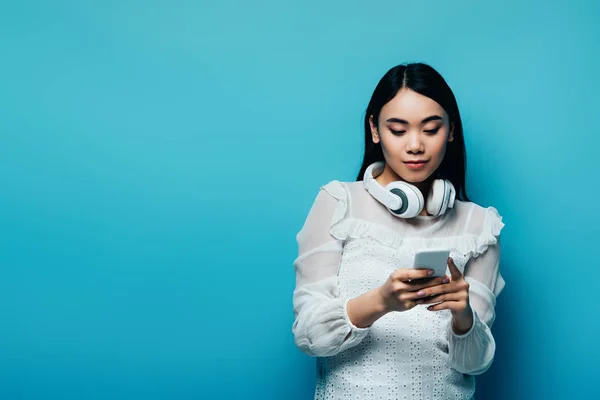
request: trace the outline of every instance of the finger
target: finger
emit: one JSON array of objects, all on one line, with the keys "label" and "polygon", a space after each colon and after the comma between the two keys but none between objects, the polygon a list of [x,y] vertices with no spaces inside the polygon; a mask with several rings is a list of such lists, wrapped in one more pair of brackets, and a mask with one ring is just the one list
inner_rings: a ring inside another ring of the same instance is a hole
[{"label": "finger", "polygon": [[427,307],[428,311],[438,311],[445,310],[458,311],[461,303],[456,301],[447,301]]},{"label": "finger", "polygon": [[396,278],[402,281],[409,281],[419,279],[427,278],[431,278],[431,276],[434,272],[433,270],[427,269],[402,268],[401,268],[399,268],[397,273]]},{"label": "finger", "polygon": [[418,304],[433,304],[448,301],[459,301],[464,300],[464,296],[459,291],[454,293],[448,293],[431,296],[414,300]]},{"label": "finger", "polygon": [[449,257],[448,260],[448,264],[452,279],[455,280],[462,278],[462,274],[456,265],[451,257]]},{"label": "finger", "polygon": [[447,282],[439,285],[421,289],[416,292],[416,298],[423,298],[431,296],[444,294],[449,293],[459,292],[461,289],[455,282],[451,281],[448,278],[443,282]]},{"label": "finger", "polygon": [[[434,286],[424,287],[420,289],[416,287],[416,285],[408,283],[402,283],[403,287],[399,290],[399,299],[403,301],[416,301],[422,298],[425,298],[429,296],[428,294],[432,288],[436,288],[442,285],[441,283]],[[435,293],[441,293],[440,291]]]},{"label": "finger", "polygon": [[427,280],[414,281],[406,283],[407,288],[406,291],[414,292],[422,290],[422,289],[431,288],[444,284],[450,283],[450,277],[447,276],[443,277],[432,278]]}]

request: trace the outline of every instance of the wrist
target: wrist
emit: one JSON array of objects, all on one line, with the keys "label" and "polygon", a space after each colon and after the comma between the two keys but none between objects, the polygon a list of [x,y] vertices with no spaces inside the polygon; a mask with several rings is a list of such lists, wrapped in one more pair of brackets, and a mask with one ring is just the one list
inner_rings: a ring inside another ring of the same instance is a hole
[{"label": "wrist", "polygon": [[374,302],[377,312],[383,315],[387,314],[390,311],[387,304],[385,297],[381,291],[381,287],[376,287],[378,288],[373,289],[370,293],[373,297]]},{"label": "wrist", "polygon": [[453,314],[452,323],[452,328],[455,334],[462,335],[470,331],[474,323],[474,319],[473,312],[470,306],[464,311],[459,314]]},{"label": "wrist", "polygon": [[350,321],[355,327],[363,329],[369,327],[380,318],[387,313],[379,295],[376,290],[371,290],[357,297],[349,299],[347,302],[346,311]]}]

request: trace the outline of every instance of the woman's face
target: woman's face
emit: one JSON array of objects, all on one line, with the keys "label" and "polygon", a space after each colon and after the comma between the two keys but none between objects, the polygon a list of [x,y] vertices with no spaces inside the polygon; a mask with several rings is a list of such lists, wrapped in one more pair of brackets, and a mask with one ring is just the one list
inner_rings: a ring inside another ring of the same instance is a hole
[{"label": "woman's face", "polygon": [[419,183],[427,180],[436,170],[440,165],[445,154],[447,143],[453,141],[453,134],[448,115],[438,103],[427,97],[408,89],[403,89],[381,109],[377,127],[371,116],[370,122],[373,142],[381,144],[386,164],[386,169],[382,175],[384,185],[399,178],[410,183]]}]

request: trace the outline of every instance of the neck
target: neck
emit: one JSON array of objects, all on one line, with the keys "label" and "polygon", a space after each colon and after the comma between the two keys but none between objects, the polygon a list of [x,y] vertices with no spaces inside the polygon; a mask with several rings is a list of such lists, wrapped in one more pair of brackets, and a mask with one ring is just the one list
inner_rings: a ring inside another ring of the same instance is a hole
[{"label": "neck", "polygon": [[[386,164],[383,172],[379,176],[375,178],[377,182],[384,186],[394,181],[406,181],[403,179],[390,168],[388,164]],[[431,187],[432,181],[431,179],[427,179],[426,181],[413,183],[411,182],[407,182],[418,188],[422,194],[426,203],[427,200],[427,196]],[[423,210],[418,214],[421,216],[426,216],[430,215],[427,212],[426,207],[423,207]]]}]

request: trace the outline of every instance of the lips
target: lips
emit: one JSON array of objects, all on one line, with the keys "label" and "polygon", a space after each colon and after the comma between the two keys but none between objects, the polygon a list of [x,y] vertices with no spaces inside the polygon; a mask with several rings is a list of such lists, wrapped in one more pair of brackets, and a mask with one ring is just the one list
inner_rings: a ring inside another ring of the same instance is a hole
[{"label": "lips", "polygon": [[420,169],[424,167],[427,162],[428,161],[422,160],[417,160],[413,161],[408,161],[404,162],[408,168],[413,169]]}]

